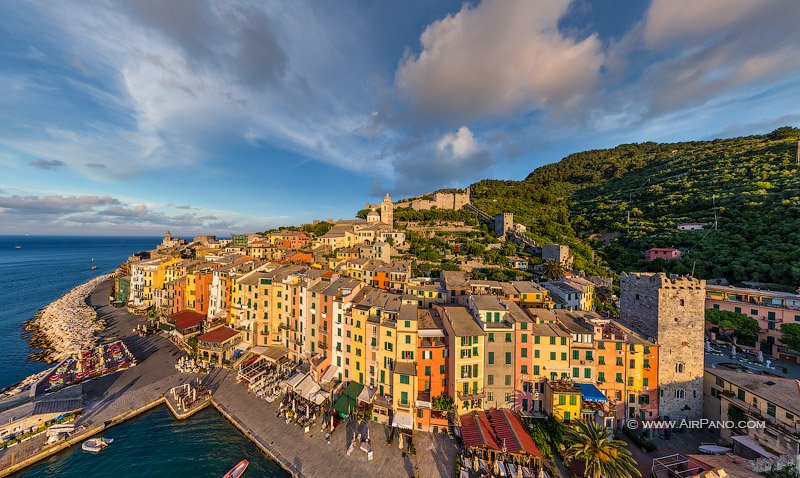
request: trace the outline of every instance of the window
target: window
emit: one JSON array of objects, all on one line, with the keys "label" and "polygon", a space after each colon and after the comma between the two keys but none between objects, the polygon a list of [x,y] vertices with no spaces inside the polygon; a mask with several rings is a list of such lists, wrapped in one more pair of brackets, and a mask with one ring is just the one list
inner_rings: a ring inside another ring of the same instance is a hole
[{"label": "window", "polygon": [[490,342],[494,342],[494,333],[488,333],[487,341]]},{"label": "window", "polygon": [[505,336],[505,342],[508,343],[512,342],[512,334],[510,333],[506,333]]},{"label": "window", "polygon": [[[540,344],[540,337],[538,336],[534,336],[534,344]],[[798,316],[797,315],[796,320],[800,320],[800,316]]]},{"label": "window", "polygon": [[643,387],[647,388],[649,385],[649,378],[644,377],[642,380]]},{"label": "window", "polygon": [[579,369],[578,367],[573,367],[572,370],[572,374],[573,378],[577,378],[580,376]]},{"label": "window", "polygon": [[584,371],[584,378],[587,379],[591,379],[591,369],[589,368],[585,368]]},{"label": "window", "polygon": [[520,373],[524,375],[527,375],[528,373],[528,369],[527,365],[521,365],[520,369]]},{"label": "window", "polygon": [[677,388],[675,391],[675,399],[685,399],[685,390],[682,388]]},{"label": "window", "polygon": [[598,340],[597,345],[598,350],[603,350],[605,349],[604,344],[604,342]]},{"label": "window", "polygon": [[628,377],[628,385],[629,387],[633,387],[634,385],[634,377]]},{"label": "window", "polygon": [[771,403],[767,403],[767,414],[770,416],[775,417],[776,415],[776,407],[775,405]]},{"label": "window", "polygon": [[550,343],[551,345],[555,345],[556,343],[556,337],[550,337]]},{"label": "window", "polygon": [[487,385],[494,385],[494,376],[493,374],[489,374],[488,376],[487,374]]},{"label": "window", "polygon": [[569,398],[569,404],[575,406],[573,405],[577,405],[577,396],[575,395],[570,395]]},{"label": "window", "polygon": [[635,369],[635,359],[630,359],[629,362],[629,368],[631,369]]},{"label": "window", "polygon": [[622,357],[616,357],[616,366],[624,366]]},{"label": "window", "polygon": [[488,352],[487,358],[489,366],[494,364],[494,352]]},{"label": "window", "polygon": [[556,352],[550,352],[550,360],[556,360]]},{"label": "window", "polygon": [[527,358],[528,354],[527,353],[528,349],[523,347],[522,349],[521,347],[521,357],[523,358]]},{"label": "window", "polygon": [[493,400],[493,393],[491,392],[487,392],[487,401],[492,402]]},{"label": "window", "polygon": [[512,362],[512,353],[510,352],[506,352],[505,355],[505,364],[510,365]]},{"label": "window", "polygon": [[616,382],[619,383],[623,383],[622,373],[616,373]]},{"label": "window", "polygon": [[540,358],[540,351],[539,349],[535,349],[534,352],[534,358]]},{"label": "window", "polygon": [[567,344],[567,338],[565,337],[561,337],[561,341],[560,342],[562,346],[568,345]]},{"label": "window", "polygon": [[573,350],[572,356],[573,360],[579,360],[579,350]]},{"label": "window", "polygon": [[429,366],[425,366],[425,376],[430,376],[431,374],[431,367]]},{"label": "window", "polygon": [[597,381],[598,383],[602,383],[605,382],[605,376],[604,372],[598,372],[598,376]]},{"label": "window", "polygon": [[533,368],[533,375],[540,375],[540,370],[539,365],[534,365]]},{"label": "window", "polygon": [[683,373],[685,369],[685,367],[684,363],[680,362],[678,362],[675,367],[676,373]]},{"label": "window", "polygon": [[744,389],[739,388],[737,392],[737,398],[742,401],[745,401],[745,393]]},{"label": "window", "polygon": [[600,355],[598,361],[599,365],[605,365],[605,360],[604,356]]},{"label": "window", "polygon": [[[527,343],[527,334],[521,334],[521,343]],[[524,323],[521,325],[525,325]]]},{"label": "window", "polygon": [[508,374],[506,375],[505,376],[505,385],[507,386],[511,386],[512,382],[512,375]]},{"label": "window", "polygon": [[758,315],[758,310],[756,309],[751,309],[750,314],[756,316],[754,315]]}]

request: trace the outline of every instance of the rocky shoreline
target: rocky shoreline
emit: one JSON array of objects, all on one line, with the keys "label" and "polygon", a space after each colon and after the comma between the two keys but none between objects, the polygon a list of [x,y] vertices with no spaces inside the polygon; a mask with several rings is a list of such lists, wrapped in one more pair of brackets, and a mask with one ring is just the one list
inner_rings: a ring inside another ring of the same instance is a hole
[{"label": "rocky shoreline", "polygon": [[96,333],[105,327],[103,321],[98,319],[97,315],[93,308],[87,304],[87,298],[98,285],[109,278],[113,274],[107,274],[92,279],[74,288],[35,314],[34,318],[25,323],[25,332],[31,334],[30,347],[36,350],[28,356],[32,359],[52,363],[63,360],[85,348],[96,344]]}]

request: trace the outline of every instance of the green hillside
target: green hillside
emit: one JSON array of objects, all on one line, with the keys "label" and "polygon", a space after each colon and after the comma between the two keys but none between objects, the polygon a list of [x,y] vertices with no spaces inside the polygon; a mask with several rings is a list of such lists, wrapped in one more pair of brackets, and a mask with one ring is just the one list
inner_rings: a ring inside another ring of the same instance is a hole
[{"label": "green hillside", "polygon": [[[693,272],[701,278],[726,278],[732,282],[757,281],[796,287],[800,284],[800,167],[796,163],[797,142],[800,138],[800,129],[782,128],[769,134],[729,139],[665,144],[647,143],[622,145],[612,149],[587,151],[570,155],[559,162],[538,168],[522,181],[484,180],[472,186],[473,204],[493,214],[503,211],[513,211],[516,221],[528,225],[531,236],[538,241],[567,243],[572,247],[577,267],[595,273],[607,267],[616,272],[634,270],[663,270],[679,273]],[[687,253],[681,261],[645,263],[641,252],[655,246],[683,248]],[[689,221],[706,223],[704,231],[677,231],[677,224]]]}]

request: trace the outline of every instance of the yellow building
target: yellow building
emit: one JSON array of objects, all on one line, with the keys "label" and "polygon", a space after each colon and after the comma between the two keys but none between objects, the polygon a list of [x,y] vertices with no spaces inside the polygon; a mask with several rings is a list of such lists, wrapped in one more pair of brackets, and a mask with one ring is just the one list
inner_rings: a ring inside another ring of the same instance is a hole
[{"label": "yellow building", "polygon": [[560,380],[558,381],[549,381],[545,382],[544,404],[545,410],[549,415],[553,416],[558,420],[567,423],[573,420],[579,420],[581,416],[582,394],[579,386],[568,380]]},{"label": "yellow building", "polygon": [[443,306],[433,305],[442,319],[447,335],[449,354],[447,366],[449,380],[447,389],[449,395],[455,399],[457,413],[463,414],[476,409],[482,409],[486,395],[484,381],[484,365],[485,333],[475,320],[467,308],[463,306]]}]

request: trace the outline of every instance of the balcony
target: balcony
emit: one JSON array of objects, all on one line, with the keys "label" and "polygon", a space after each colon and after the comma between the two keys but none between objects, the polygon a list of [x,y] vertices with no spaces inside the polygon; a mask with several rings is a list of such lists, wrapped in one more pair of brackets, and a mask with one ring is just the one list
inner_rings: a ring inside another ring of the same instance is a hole
[{"label": "balcony", "polygon": [[464,394],[463,390],[457,393],[458,398],[464,401],[473,400],[477,400],[485,398],[485,389],[478,390],[473,390]]},{"label": "balcony", "polygon": [[317,343],[317,347],[321,350],[327,350],[327,343],[324,341],[318,341]]}]

